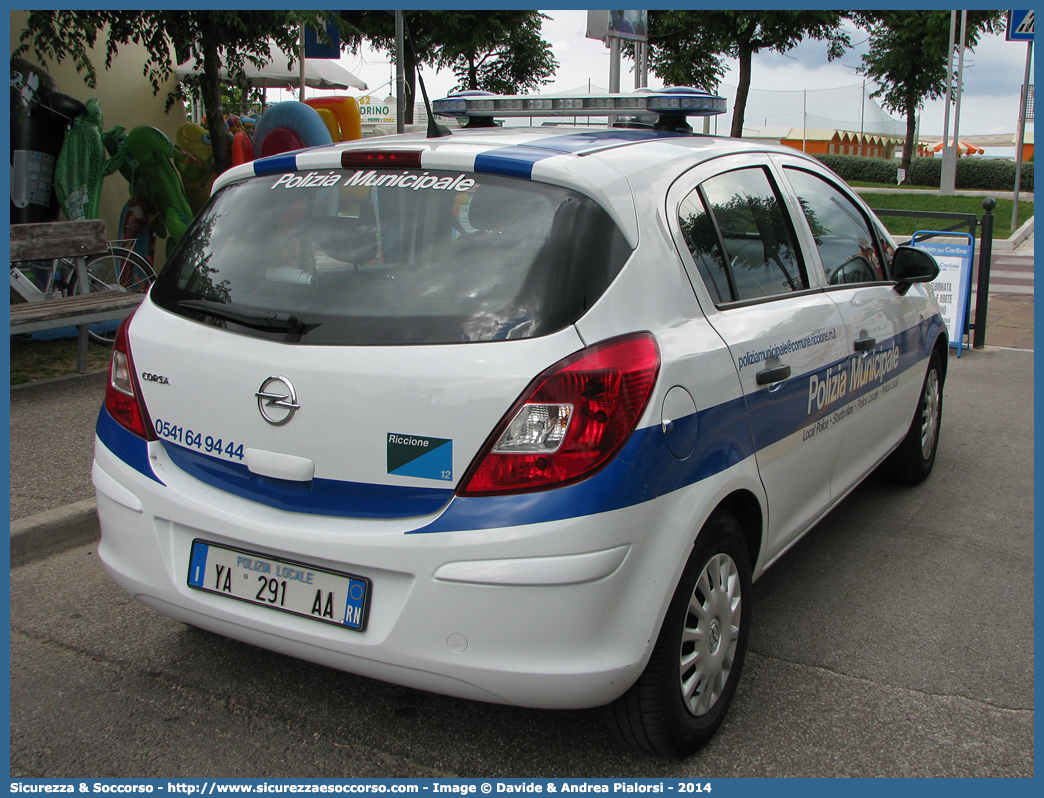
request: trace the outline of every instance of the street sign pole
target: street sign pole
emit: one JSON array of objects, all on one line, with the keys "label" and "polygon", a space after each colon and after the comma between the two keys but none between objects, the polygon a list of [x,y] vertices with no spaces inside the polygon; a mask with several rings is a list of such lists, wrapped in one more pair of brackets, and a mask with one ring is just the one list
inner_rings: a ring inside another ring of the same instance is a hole
[{"label": "street sign pole", "polygon": [[405,119],[405,85],[404,62],[404,18],[403,11],[397,9],[395,13],[396,65],[396,132],[400,134],[404,133]]},{"label": "street sign pole", "polygon": [[1027,41],[1027,54],[1021,102],[1017,146],[1016,167],[1013,208],[1011,222],[1011,228],[1013,235],[1017,227],[1019,198],[1021,186],[1021,177],[1025,139],[1025,127],[1028,115],[1030,84],[1029,84],[1034,34],[1034,10],[1013,10],[1008,12],[1006,39],[1010,41]]},{"label": "street sign pole", "polygon": [[967,25],[967,10],[962,10],[961,15],[960,44],[958,54],[958,64],[955,88],[956,92],[956,97],[954,113],[954,138],[952,147],[944,147],[943,155],[942,176],[940,187],[940,195],[953,195],[955,191],[955,183],[958,155],[960,147],[959,140],[959,127],[961,103],[963,92],[963,75]]},{"label": "street sign pole", "polygon": [[1017,228],[1019,195],[1021,186],[1021,176],[1023,161],[1023,155],[1029,96],[1029,81],[1032,56],[1033,41],[1027,44],[1027,54],[1023,90],[1023,95],[1020,113],[1017,155],[1011,230],[1013,235]]},{"label": "street sign pole", "polygon": [[[957,10],[951,11],[947,68],[947,78],[944,105],[944,125],[940,185],[941,193],[945,193],[946,186],[950,183],[949,173],[955,170],[949,141],[950,131],[950,120],[951,98],[953,82],[953,56],[956,40]],[[916,149],[916,135],[914,145]]]}]

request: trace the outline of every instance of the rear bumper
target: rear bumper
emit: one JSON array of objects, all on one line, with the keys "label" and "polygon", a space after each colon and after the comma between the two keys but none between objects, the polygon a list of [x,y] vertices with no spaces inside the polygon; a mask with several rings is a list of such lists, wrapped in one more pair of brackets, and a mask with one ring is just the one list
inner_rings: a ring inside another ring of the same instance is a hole
[{"label": "rear bumper", "polygon": [[[159,443],[148,445],[148,469],[130,465],[98,439],[93,467],[102,533],[99,555],[109,574],[124,590],[165,615],[248,643],[360,675],[465,698],[543,708],[583,708],[608,703],[624,692],[642,672],[695,534],[677,520],[676,506],[707,506],[724,475],[689,486],[676,494],[601,513],[518,525],[515,518],[503,518],[500,526],[410,534],[437,528],[453,516],[445,510],[430,516],[399,519],[350,519],[285,512],[219,491],[176,469]],[[372,584],[368,625],[361,633],[188,588],[189,549],[196,538],[366,577]],[[551,492],[532,495],[532,502],[544,501]]]}]

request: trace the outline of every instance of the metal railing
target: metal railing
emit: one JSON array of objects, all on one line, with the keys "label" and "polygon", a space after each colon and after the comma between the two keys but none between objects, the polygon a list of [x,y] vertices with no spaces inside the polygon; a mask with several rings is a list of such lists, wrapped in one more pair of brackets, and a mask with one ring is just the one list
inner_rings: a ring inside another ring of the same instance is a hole
[{"label": "metal railing", "polygon": [[[977,276],[974,321],[969,324],[972,334],[972,347],[978,349],[984,348],[985,338],[993,233],[993,211],[996,206],[995,200],[987,196],[982,203],[984,213],[981,219],[973,214],[968,214],[922,211],[910,211],[887,209],[872,209],[877,216],[889,215],[902,217],[944,220],[957,220],[955,224],[941,229],[936,235],[958,231],[965,227],[975,240],[980,242]],[[936,236],[925,236],[925,240]],[[981,230],[980,234],[976,235],[977,230]]]}]

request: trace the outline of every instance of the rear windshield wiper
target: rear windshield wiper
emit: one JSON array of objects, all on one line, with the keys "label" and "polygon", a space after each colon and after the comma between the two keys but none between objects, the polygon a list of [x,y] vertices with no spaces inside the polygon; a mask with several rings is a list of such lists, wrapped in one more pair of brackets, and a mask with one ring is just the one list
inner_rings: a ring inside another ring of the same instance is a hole
[{"label": "rear windshield wiper", "polygon": [[196,310],[240,324],[254,329],[293,332],[303,332],[310,328],[294,315],[287,313],[265,310],[208,300],[182,300],[177,303],[179,307]]}]

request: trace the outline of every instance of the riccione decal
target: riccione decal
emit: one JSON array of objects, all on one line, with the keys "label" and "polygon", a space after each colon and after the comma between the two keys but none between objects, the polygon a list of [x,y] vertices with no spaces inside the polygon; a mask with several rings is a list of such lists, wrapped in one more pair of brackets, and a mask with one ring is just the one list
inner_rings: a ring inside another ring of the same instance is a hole
[{"label": "riccione decal", "polygon": [[390,474],[448,481],[452,480],[452,440],[392,433],[387,433],[387,470]]}]

